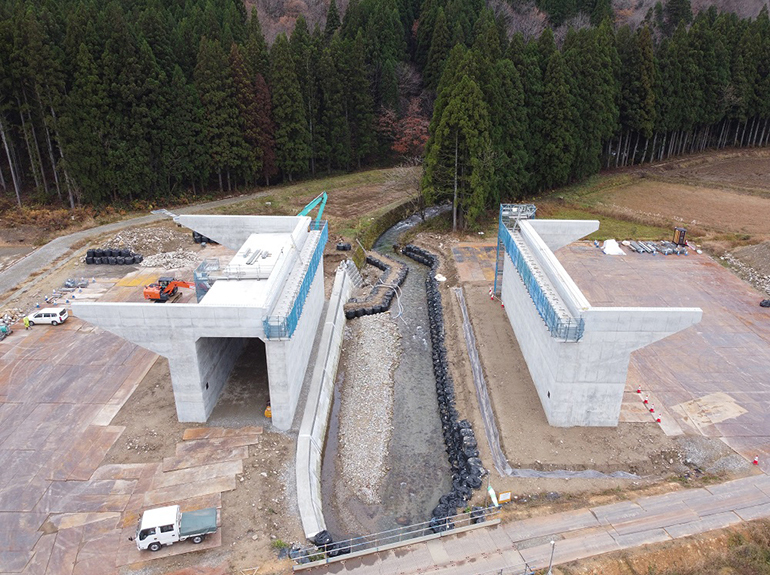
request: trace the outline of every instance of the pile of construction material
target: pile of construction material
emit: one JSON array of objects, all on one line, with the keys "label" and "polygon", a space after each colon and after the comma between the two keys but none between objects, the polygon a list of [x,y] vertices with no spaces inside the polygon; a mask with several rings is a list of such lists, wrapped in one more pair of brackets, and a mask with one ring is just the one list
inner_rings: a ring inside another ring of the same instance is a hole
[{"label": "pile of construction material", "polygon": [[[451,491],[440,498],[439,503],[433,511],[430,527],[436,533],[452,529],[454,525],[451,518],[457,514],[458,508],[464,508],[472,496],[473,490],[482,486],[482,477],[486,472],[479,457],[478,445],[471,424],[466,420],[457,421],[459,416],[455,406],[455,394],[453,382],[448,366],[441,296],[436,278],[439,261],[437,257],[429,252],[413,245],[406,245],[402,250],[403,254],[431,268],[431,272],[426,279],[426,287],[434,372],[443,434],[453,479]],[[483,521],[483,513],[476,510],[477,514],[473,521]]]},{"label": "pile of construction material", "polygon": [[135,253],[128,249],[97,248],[87,250],[87,254],[85,260],[86,264],[93,265],[129,265],[141,263],[143,260],[143,255]]},{"label": "pile of construction material", "polygon": [[653,242],[631,241],[625,240],[622,245],[629,247],[633,251],[642,254],[650,254],[655,255],[659,253],[663,255],[688,255],[688,245],[678,245],[672,242],[667,241]]},{"label": "pile of construction material", "polygon": [[121,230],[102,244],[105,248],[118,249],[128,249],[135,253],[152,254],[170,251],[189,244],[189,235],[178,228],[154,225],[154,226],[133,227]]},{"label": "pile of construction material", "polygon": [[174,269],[189,268],[193,268],[198,266],[200,262],[200,257],[191,251],[180,248],[174,251],[161,253],[149,256],[142,261],[140,265],[143,267],[157,267],[170,270]]},{"label": "pile of construction material", "polygon": [[388,310],[393,299],[396,295],[396,291],[403,283],[408,273],[408,266],[402,263],[379,254],[379,258],[367,254],[366,263],[384,271],[372,288],[369,294],[362,298],[352,298],[344,305],[345,315],[347,319],[382,313]]},{"label": "pile of construction material", "polygon": [[22,309],[16,308],[7,308],[2,312],[2,316],[0,318],[0,323],[7,325],[11,325],[19,321],[21,321],[26,314]]}]

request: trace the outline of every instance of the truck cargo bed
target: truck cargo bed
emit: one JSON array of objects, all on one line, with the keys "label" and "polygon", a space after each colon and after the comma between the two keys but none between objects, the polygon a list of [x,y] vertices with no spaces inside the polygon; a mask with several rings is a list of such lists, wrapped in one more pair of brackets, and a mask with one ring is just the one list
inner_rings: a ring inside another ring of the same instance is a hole
[{"label": "truck cargo bed", "polygon": [[188,537],[193,535],[213,533],[217,530],[217,508],[208,508],[204,509],[182,513],[180,528],[180,537]]}]

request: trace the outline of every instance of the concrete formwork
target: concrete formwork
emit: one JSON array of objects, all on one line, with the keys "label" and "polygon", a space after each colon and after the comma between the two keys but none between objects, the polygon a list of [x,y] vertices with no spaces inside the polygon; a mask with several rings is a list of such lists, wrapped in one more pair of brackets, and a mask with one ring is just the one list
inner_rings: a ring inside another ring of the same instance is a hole
[{"label": "concrete formwork", "polygon": [[515,236],[516,248],[526,252],[526,259],[549,302],[559,313],[581,324],[580,336],[571,340],[556,338],[533,303],[533,297],[512,260],[505,254],[501,299],[523,353],[549,423],[558,427],[581,426],[615,426],[618,422],[630,357],[633,351],[680,331],[700,321],[703,312],[698,308],[593,308],[553,253],[550,246],[561,247],[598,228],[598,222],[584,222],[549,220],[522,221],[516,231],[501,228],[500,233]]},{"label": "concrete formwork", "polygon": [[[280,246],[267,275],[254,273],[250,276],[246,264],[238,262],[240,277],[217,279],[208,294],[197,304],[117,303],[74,303],[73,312],[79,317],[145,348],[168,358],[179,421],[205,422],[211,413],[233,367],[249,338],[258,338],[265,342],[268,377],[273,423],[279,429],[288,429],[291,425],[324,303],[322,259],[318,264],[306,293],[300,294],[299,286],[309,271],[309,255],[323,249],[321,233],[307,230],[311,219],[303,217],[254,216],[179,216],[177,221],[229,247],[240,248],[237,244],[240,240],[259,243],[261,236],[272,246]],[[300,296],[304,299],[301,311],[295,318],[296,326],[288,337],[275,337],[265,333],[265,320],[280,312],[284,318]],[[215,289],[220,281],[229,284]]]}]

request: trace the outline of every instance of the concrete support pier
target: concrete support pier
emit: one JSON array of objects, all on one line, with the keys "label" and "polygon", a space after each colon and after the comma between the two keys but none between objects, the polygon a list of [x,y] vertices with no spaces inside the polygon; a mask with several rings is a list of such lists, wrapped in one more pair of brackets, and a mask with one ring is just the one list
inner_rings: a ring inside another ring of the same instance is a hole
[{"label": "concrete support pier", "polygon": [[583,426],[617,426],[630,358],[633,351],[685,329],[702,320],[701,308],[599,308],[591,305],[552,252],[598,229],[598,221],[527,220],[506,220],[503,215],[508,206],[502,206],[500,218],[498,268],[502,267],[502,287],[498,286],[501,298],[535,385],[549,424],[558,427]]},{"label": "concrete support pier", "polygon": [[[313,222],[307,217],[257,216],[179,216],[174,220],[238,252],[226,266],[209,266],[203,279],[196,272],[196,286],[200,299],[197,304],[115,303],[73,303],[73,311],[76,316],[168,358],[178,418],[184,422],[205,422],[211,413],[233,367],[249,338],[264,340],[273,426],[286,431],[291,425],[324,303],[322,254],[328,235],[325,222]],[[206,283],[202,291],[199,283]]]}]

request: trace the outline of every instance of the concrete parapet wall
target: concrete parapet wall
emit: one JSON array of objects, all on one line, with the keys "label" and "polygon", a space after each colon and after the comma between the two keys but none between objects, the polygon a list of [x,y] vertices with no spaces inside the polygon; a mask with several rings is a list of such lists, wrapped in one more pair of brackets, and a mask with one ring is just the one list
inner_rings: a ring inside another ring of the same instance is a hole
[{"label": "concrete parapet wall", "polygon": [[520,232],[529,252],[535,259],[539,267],[554,287],[569,313],[574,317],[578,317],[582,311],[588,309],[589,303],[547,244],[539,235],[529,221],[522,221],[520,225]]},{"label": "concrete parapet wall", "polygon": [[341,350],[345,322],[344,305],[350,296],[353,286],[352,277],[343,269],[337,269],[319,347],[316,364],[312,376],[309,392],[297,442],[296,463],[296,474],[298,502],[304,532],[308,539],[326,528],[322,510],[321,487],[321,470],[323,451],[333,399],[333,391]]},{"label": "concrete parapet wall", "polygon": [[533,219],[531,220],[526,220],[525,226],[529,226],[537,232],[549,249],[553,252],[598,230],[600,223],[598,220],[563,220]]}]

